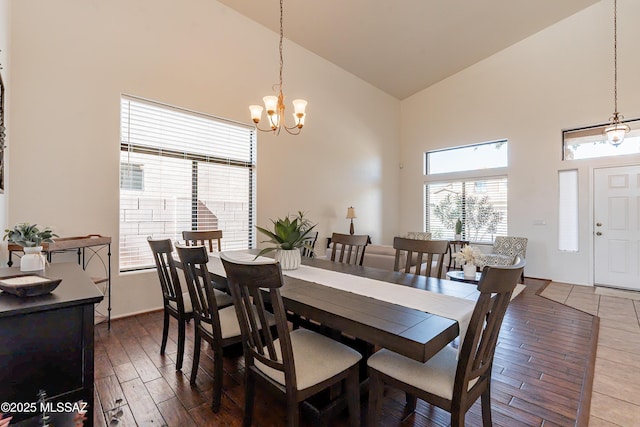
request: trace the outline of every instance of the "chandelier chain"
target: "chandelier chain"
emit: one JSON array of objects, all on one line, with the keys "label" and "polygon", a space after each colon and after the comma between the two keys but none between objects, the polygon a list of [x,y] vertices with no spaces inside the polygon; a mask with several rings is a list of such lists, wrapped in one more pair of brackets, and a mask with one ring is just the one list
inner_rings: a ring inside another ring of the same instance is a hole
[{"label": "chandelier chain", "polygon": [[280,39],[279,44],[280,66],[279,75],[280,83],[279,81],[280,89],[282,91],[283,79],[283,0],[280,0]]},{"label": "chandelier chain", "polygon": [[618,113],[617,100],[617,0],[614,0],[614,113]]}]

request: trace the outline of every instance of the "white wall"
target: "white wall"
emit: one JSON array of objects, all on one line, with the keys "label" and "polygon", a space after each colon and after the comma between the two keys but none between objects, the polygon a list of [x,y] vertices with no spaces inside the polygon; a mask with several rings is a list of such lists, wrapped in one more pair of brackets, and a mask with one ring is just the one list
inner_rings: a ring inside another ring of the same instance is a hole
[{"label": "white wall", "polygon": [[[509,235],[529,237],[526,272],[528,276],[582,284],[592,284],[592,230],[590,177],[595,166],[640,163],[640,156],[592,161],[561,161],[561,130],[606,122],[613,111],[613,43],[612,1],[607,0],[597,4],[401,102],[401,142],[400,159],[405,166],[401,173],[401,212],[400,223],[414,229],[421,229],[423,213],[423,153],[429,150],[507,138],[509,142]],[[637,42],[640,38],[640,2],[633,0],[619,0],[618,7],[618,108],[628,118],[640,117],[640,58],[637,54]],[[578,168],[580,179],[580,249],[578,253],[563,253],[557,250],[557,191],[557,170]],[[546,226],[533,225],[534,220],[545,220]]]},{"label": "white wall", "polygon": [[[114,237],[113,315],[132,313],[160,306],[160,296],[155,273],[118,275],[119,96],[122,92],[244,122],[250,121],[247,105],[260,102],[278,80],[278,35],[212,0],[111,0],[64,0],[56,1],[22,0],[12,3],[12,23],[11,184],[8,223],[26,221],[52,226],[62,237],[96,233]],[[304,210],[319,226],[321,247],[331,231],[347,232],[346,210],[351,204],[358,209],[357,232],[370,233],[374,241],[389,243],[398,230],[398,158],[400,102],[304,49],[285,40],[284,91],[289,100],[302,96],[309,101],[307,122],[301,136],[260,134],[258,146],[258,225],[269,225],[269,218]]]}]

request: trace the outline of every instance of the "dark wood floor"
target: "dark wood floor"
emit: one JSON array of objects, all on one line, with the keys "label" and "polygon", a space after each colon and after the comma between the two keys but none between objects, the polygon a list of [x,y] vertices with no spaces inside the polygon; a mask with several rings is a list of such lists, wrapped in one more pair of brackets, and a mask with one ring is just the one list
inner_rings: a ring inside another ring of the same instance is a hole
[{"label": "dark wood floor", "polygon": [[[220,413],[214,414],[210,409],[212,390],[212,361],[208,344],[204,344],[196,387],[189,386],[192,348],[192,323],[187,328],[188,339],[183,372],[175,372],[176,324],[171,324],[171,336],[165,357],[159,355],[162,327],[162,312],[156,312],[113,321],[110,332],[104,325],[97,326],[95,362],[96,409],[95,426],[128,426],[144,425],[191,426],[241,426],[244,395],[242,386],[243,360],[240,348],[230,352],[225,359],[224,393]],[[527,289],[510,304],[501,332],[493,369],[492,408],[494,425],[507,427],[528,426],[561,426],[586,425],[597,334],[597,321],[590,315],[536,295],[547,282],[527,279]],[[447,426],[450,421],[448,413],[420,402],[416,413],[402,423],[404,396],[395,390],[388,390],[385,395],[381,426]],[[257,426],[285,426],[284,401],[259,388],[254,419]],[[480,406],[476,402],[467,415],[467,426],[481,426]],[[347,426],[346,413],[330,425]],[[363,420],[366,420],[366,399],[362,399]],[[580,420],[580,411],[586,411],[587,416]],[[302,425],[311,424],[303,419]]]}]

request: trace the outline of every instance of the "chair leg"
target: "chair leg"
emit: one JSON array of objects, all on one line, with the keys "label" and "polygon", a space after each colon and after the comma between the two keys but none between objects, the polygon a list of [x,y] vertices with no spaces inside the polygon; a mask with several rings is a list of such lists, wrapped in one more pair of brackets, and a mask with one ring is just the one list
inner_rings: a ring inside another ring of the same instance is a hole
[{"label": "chair leg", "polygon": [[481,407],[482,411],[483,427],[492,427],[491,403],[490,382],[481,396]]},{"label": "chair leg", "polygon": [[359,367],[357,364],[350,368],[350,373],[346,379],[346,388],[348,408],[349,409],[350,423],[351,427],[360,427],[360,398],[359,375]]},{"label": "chair leg", "polygon": [[406,393],[406,410],[411,413],[415,411],[417,404],[417,398],[416,396],[409,393]]},{"label": "chair leg", "polygon": [[213,389],[212,408],[213,412],[217,413],[219,411],[221,403],[221,398],[223,382],[223,364],[222,349],[217,349],[217,347],[214,351],[214,368]]},{"label": "chair leg", "polygon": [[184,355],[185,339],[185,324],[184,319],[178,319],[178,344],[177,348],[176,369],[178,371],[180,371],[182,367]]},{"label": "chair leg", "polygon": [[368,413],[368,426],[378,426],[378,418],[381,411],[381,400],[382,402],[384,384],[378,373],[370,368],[369,373],[369,390]]},{"label": "chair leg", "polygon": [[195,333],[194,340],[194,346],[193,357],[192,370],[190,380],[190,384],[195,384],[196,380],[199,363],[200,353],[201,341],[201,337],[197,327],[193,329]]},{"label": "chair leg", "polygon": [[451,427],[464,427],[465,423],[465,413],[460,409],[451,412]]},{"label": "chair leg", "polygon": [[255,380],[252,373],[247,370],[245,373],[245,402],[243,422],[243,427],[251,427],[252,422],[253,408],[253,403],[255,391]]},{"label": "chair leg", "polygon": [[161,346],[160,355],[164,355],[166,347],[168,337],[169,323],[169,314],[165,309],[164,314],[163,333]]},{"label": "chair leg", "polygon": [[287,423],[288,427],[299,427],[299,403],[294,396],[287,395],[286,399],[287,401]]}]

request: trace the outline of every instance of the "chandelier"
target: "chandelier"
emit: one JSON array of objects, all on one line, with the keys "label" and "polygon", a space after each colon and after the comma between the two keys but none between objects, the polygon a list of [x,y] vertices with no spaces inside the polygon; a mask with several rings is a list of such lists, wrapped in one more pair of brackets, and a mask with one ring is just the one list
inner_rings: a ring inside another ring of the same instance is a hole
[{"label": "chandelier", "polygon": [[618,112],[617,101],[617,0],[614,0],[614,110],[613,114],[609,119],[609,125],[605,128],[604,133],[607,137],[608,142],[614,146],[619,146],[623,141],[625,136],[630,130],[629,126],[623,123],[624,118],[625,117]]},{"label": "chandelier", "polygon": [[280,57],[279,82],[273,88],[277,95],[264,96],[263,100],[267,114],[270,129],[261,129],[258,125],[262,116],[263,107],[259,105],[250,105],[249,108],[251,112],[252,119],[258,130],[267,132],[272,130],[275,135],[279,134],[282,128],[292,135],[298,135],[304,124],[306,114],[305,112],[307,101],[300,99],[296,99],[292,101],[294,109],[293,117],[294,121],[293,126],[288,127],[285,122],[284,112],[285,112],[283,89],[283,0],[280,0],[280,30],[279,53]]}]

